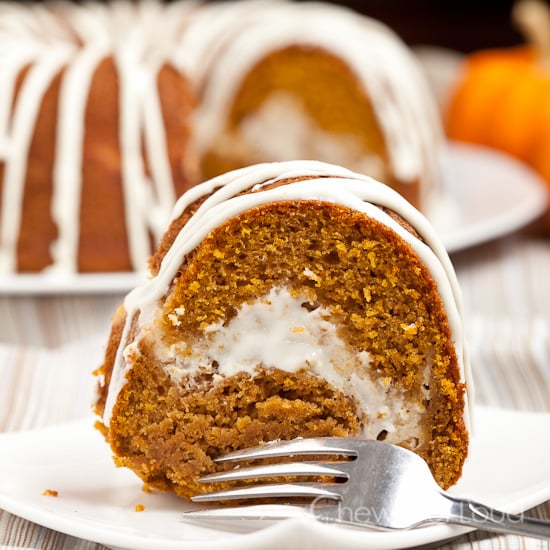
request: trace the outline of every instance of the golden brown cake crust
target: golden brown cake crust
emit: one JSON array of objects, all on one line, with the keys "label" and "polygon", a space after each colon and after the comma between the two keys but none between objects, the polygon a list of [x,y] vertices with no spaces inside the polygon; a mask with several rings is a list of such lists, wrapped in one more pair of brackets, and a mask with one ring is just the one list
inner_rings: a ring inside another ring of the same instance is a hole
[{"label": "golden brown cake crust", "polygon": [[[80,232],[78,270],[84,272],[133,271],[133,267],[128,245],[125,198],[122,180],[123,161],[120,144],[118,76],[112,58],[107,58],[99,66],[94,76],[87,104],[85,124],[84,164],[82,190],[82,207],[80,211]],[[160,104],[163,111],[168,157],[172,174],[175,196],[179,196],[198,180],[190,155],[188,155],[190,134],[189,120],[195,103],[190,83],[172,67],[165,65],[160,69],[157,80]],[[147,168],[148,162],[144,151],[144,160]]]},{"label": "golden brown cake crust", "polygon": [[117,350],[120,345],[124,326],[126,319],[126,312],[124,306],[120,305],[117,309],[113,318],[103,363],[94,374],[100,377],[97,387],[98,391],[98,396],[94,405],[95,412],[98,416],[102,416],[104,412],[107,395],[107,391],[110,383],[113,367],[116,358]]}]

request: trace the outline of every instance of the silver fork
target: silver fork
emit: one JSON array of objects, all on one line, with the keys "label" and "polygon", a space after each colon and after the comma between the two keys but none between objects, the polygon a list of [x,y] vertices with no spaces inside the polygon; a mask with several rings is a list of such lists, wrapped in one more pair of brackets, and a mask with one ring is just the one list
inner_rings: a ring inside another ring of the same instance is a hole
[{"label": "silver fork", "polygon": [[[414,453],[397,446],[380,441],[333,437],[271,442],[260,446],[233,452],[217,458],[216,462],[238,462],[278,457],[291,459],[295,456],[321,455],[327,459],[316,461],[295,461],[236,468],[225,472],[206,475],[199,480],[205,483],[249,480],[286,476],[315,478],[330,475],[331,482],[318,480],[308,482],[255,484],[196,495],[191,499],[197,503],[255,499],[304,498],[310,501],[307,513],[322,521],[385,529],[410,529],[427,523],[440,522],[454,523],[495,532],[511,533],[534,537],[550,538],[550,522],[503,512],[470,500],[458,498],[443,491],[436,483],[425,461]],[[230,508],[218,508],[204,512],[190,512],[190,516],[221,517],[241,517],[241,506]],[[260,506],[247,507],[247,518],[253,518],[255,507],[258,519],[262,514]]]}]

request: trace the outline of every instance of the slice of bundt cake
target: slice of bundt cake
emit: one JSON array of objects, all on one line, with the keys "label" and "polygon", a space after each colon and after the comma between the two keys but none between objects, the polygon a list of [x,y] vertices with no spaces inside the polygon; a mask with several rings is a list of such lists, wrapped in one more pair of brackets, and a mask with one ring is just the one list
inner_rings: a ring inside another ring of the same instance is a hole
[{"label": "slice of bundt cake", "polygon": [[[189,62],[189,69],[200,90],[200,107],[197,112],[194,139],[202,160],[203,177],[211,177],[234,168],[260,162],[310,158],[338,164],[369,175],[394,187],[416,206],[424,210],[429,207],[429,195],[438,179],[437,151],[443,136],[435,102],[415,59],[404,43],[389,29],[381,23],[344,8],[325,3],[261,2],[236,3],[226,5],[216,17],[219,7],[215,4],[203,15],[199,9],[189,27],[189,46],[183,51],[192,51],[191,42],[200,38],[194,65]],[[209,32],[212,17],[217,23]]]},{"label": "slice of bundt cake", "polygon": [[397,193],[381,183],[339,167],[311,161],[258,164],[217,177],[188,191],[177,203],[172,222],[150,263],[151,279],[130,293],[115,317],[104,364],[99,370],[98,425],[113,449],[116,463],[133,469],[148,485],[186,497],[204,490],[196,478],[219,467],[211,459],[232,449],[301,436],[354,436],[383,439],[406,447],[425,457],[441,487],[448,487],[459,479],[468,448],[468,407],[465,390],[468,373],[463,346],[459,292],[451,263],[426,219]]}]

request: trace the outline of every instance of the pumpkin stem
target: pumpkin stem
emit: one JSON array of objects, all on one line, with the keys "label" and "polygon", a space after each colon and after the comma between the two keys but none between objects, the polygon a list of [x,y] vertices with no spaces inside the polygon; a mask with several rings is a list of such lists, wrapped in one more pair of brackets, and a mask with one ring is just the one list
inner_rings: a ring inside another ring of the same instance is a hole
[{"label": "pumpkin stem", "polygon": [[550,6],[543,0],[519,0],[514,5],[512,12],[512,18],[515,24],[523,34],[528,42],[534,47],[538,54],[540,63],[545,69],[550,70]]}]

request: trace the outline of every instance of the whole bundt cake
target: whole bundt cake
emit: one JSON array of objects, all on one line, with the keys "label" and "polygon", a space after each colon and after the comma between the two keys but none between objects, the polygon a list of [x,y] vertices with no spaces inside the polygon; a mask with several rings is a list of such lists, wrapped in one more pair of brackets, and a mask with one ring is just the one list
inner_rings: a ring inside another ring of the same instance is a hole
[{"label": "whole bundt cake", "polygon": [[104,364],[100,367],[97,404],[98,425],[112,448],[117,465],[129,467],[149,485],[187,498],[204,490],[197,477],[220,468],[212,459],[225,452],[278,439],[334,435],[384,439],[415,451],[426,459],[439,485],[447,488],[458,480],[468,449],[468,366],[463,346],[459,292],[451,263],[427,220],[394,190],[369,178],[336,166],[310,161],[290,161],[255,165],[219,176],[188,191],[177,203],[171,223],[150,263],[150,279],[129,293],[115,316]]}]

